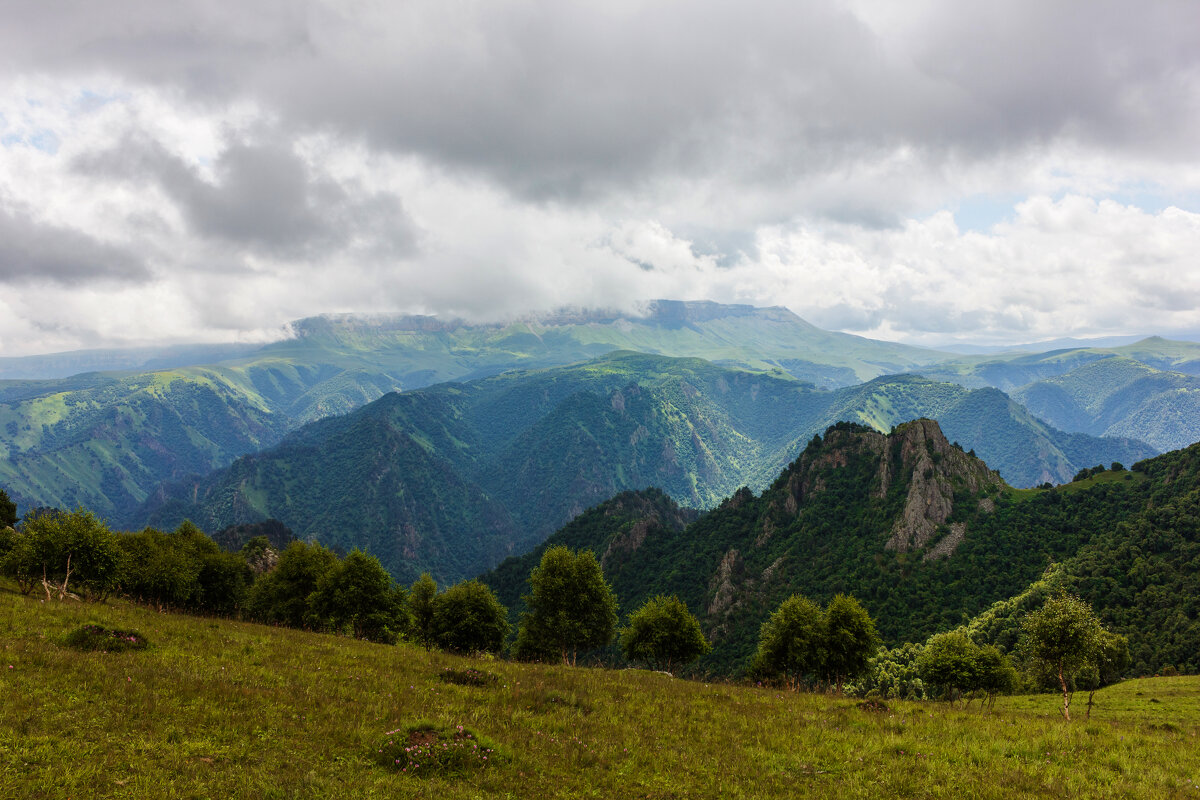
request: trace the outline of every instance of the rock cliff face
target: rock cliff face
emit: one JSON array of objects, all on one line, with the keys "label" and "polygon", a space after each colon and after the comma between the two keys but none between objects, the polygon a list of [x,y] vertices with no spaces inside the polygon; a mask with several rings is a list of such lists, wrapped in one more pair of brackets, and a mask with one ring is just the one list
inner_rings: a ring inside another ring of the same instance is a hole
[{"label": "rock cliff face", "polygon": [[[761,546],[779,526],[779,518],[795,517],[807,500],[826,490],[830,470],[870,467],[870,484],[860,487],[872,497],[881,501],[894,491],[904,493],[903,509],[892,525],[885,549],[901,552],[924,551],[927,560],[951,555],[967,534],[964,524],[945,526],[954,509],[955,492],[966,492],[973,496],[1004,486],[1001,476],[977,458],[949,442],[935,420],[922,418],[900,425],[889,434],[850,425],[829,429],[824,440],[814,440],[786,473],[785,491],[771,502],[771,510],[777,513],[764,515],[756,542]],[[988,497],[978,502],[982,511],[994,507]]]},{"label": "rock cliff face", "polygon": [[[1003,482],[998,473],[988,469],[984,463],[950,444],[942,433],[937,423],[928,419],[919,419],[896,428],[889,438],[894,448],[898,447],[900,471],[910,476],[906,502],[902,516],[894,524],[887,548],[901,552],[924,549],[932,541],[940,526],[944,524],[953,510],[955,490],[965,490],[975,495],[992,486],[1000,486]],[[957,530],[952,530],[943,542],[953,539],[952,543],[927,551],[927,558],[949,555],[965,535],[965,526]]]}]

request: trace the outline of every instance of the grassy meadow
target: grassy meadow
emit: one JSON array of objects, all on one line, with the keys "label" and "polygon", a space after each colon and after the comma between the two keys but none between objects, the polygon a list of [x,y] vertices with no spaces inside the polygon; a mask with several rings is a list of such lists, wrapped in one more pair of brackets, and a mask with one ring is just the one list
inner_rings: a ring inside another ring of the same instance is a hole
[{"label": "grassy meadow", "polygon": [[[246,623],[166,614],[116,601],[101,605],[39,601],[0,585],[0,797],[94,798],[493,797],[720,798],[779,797],[1004,797],[1200,797],[1200,677],[1158,678],[1126,682],[1097,693],[1090,720],[1084,720],[1086,694],[1076,694],[1071,724],[1060,719],[1056,695],[1000,698],[990,712],[938,703],[887,702],[887,710],[864,710],[855,699],[728,684],[684,681],[649,672],[539,666],[455,657],[406,645],[391,647]],[[454,730],[459,724],[492,742],[495,750],[486,765],[457,775],[400,773],[375,763],[388,734],[422,721]],[[65,645],[66,634],[88,623],[138,632],[152,644],[143,652],[80,652]],[[443,682],[442,672],[472,667],[497,677],[479,686]]]}]

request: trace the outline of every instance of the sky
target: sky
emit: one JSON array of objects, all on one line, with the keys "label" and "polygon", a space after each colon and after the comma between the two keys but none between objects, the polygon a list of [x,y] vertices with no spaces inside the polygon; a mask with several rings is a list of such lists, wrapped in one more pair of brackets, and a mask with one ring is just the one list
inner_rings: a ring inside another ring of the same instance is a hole
[{"label": "sky", "polygon": [[327,312],[408,312],[492,322],[571,306],[637,310],[656,297],[786,307],[820,327],[919,344],[996,344],[1144,333],[1197,339],[1200,328],[1200,5],[1180,2],[889,0],[781,1],[346,0],[0,1],[0,356],[94,347],[193,341],[263,341],[278,337],[288,321]]}]

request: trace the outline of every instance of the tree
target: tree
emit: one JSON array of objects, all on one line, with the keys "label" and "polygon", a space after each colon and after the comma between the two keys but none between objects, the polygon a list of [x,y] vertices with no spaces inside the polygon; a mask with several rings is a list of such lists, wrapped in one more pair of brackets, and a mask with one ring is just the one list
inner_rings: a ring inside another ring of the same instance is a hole
[{"label": "tree", "polygon": [[409,592],[409,603],[413,618],[414,630],[418,638],[427,651],[433,645],[435,636],[434,617],[435,602],[437,595],[437,584],[429,573],[425,571],[411,586]]},{"label": "tree", "polygon": [[332,551],[318,544],[310,544],[300,541],[293,541],[283,551],[275,568],[257,580],[251,588],[248,604],[249,615],[263,622],[298,628],[322,628],[324,623],[314,612],[311,599],[323,577],[338,565],[337,557]]},{"label": "tree", "polygon": [[845,680],[851,680],[865,672],[879,642],[875,624],[867,612],[854,597],[839,593],[831,600],[826,609],[822,629],[822,669],[828,682],[835,683],[840,694]]},{"label": "tree", "polygon": [[1095,691],[1120,680],[1131,663],[1127,637],[1100,629],[1095,655],[1089,664],[1084,665],[1074,677],[1075,687],[1089,691],[1086,716],[1090,719]]},{"label": "tree", "polygon": [[461,653],[496,652],[501,650],[509,633],[508,612],[490,588],[476,580],[469,580],[453,586],[434,598],[432,624],[434,639],[439,646],[449,651]]},{"label": "tree", "polygon": [[606,646],[613,639],[617,620],[617,601],[592,551],[575,552],[564,546],[549,548],[530,575],[531,594],[524,597],[528,610],[521,618],[515,650],[519,657],[535,658],[557,653],[565,664],[575,664],[578,651]]},{"label": "tree", "polygon": [[312,606],[315,613],[329,621],[336,631],[349,627],[354,637],[382,643],[395,643],[399,635],[408,631],[411,625],[404,590],[396,586],[377,558],[355,549],[344,560],[321,577],[312,599]]},{"label": "tree", "polygon": [[218,613],[234,613],[245,603],[248,587],[253,579],[253,572],[240,555],[227,553],[192,522],[185,520],[169,537],[171,545],[180,551],[197,566],[197,593],[189,599],[189,606],[199,610]]},{"label": "tree", "polygon": [[1088,603],[1074,596],[1061,593],[1048,599],[1041,608],[1028,614],[1023,622],[1024,646],[1025,652],[1032,663],[1057,677],[1063,696],[1063,717],[1069,721],[1070,688],[1067,680],[1081,669],[1092,662],[1100,646],[1102,630],[1100,622]]},{"label": "tree", "polygon": [[628,625],[621,633],[621,648],[628,660],[646,662],[656,668],[671,672],[673,666],[687,664],[710,651],[711,647],[701,631],[698,620],[688,610],[685,604],[676,597],[659,595],[649,600],[630,616]]},{"label": "tree", "polygon": [[867,674],[855,682],[857,687],[864,696],[877,695],[885,699],[893,698],[915,700],[926,698],[926,686],[917,667],[920,655],[925,651],[923,645],[914,643],[906,643],[894,649],[879,647],[869,663]]},{"label": "tree", "polygon": [[123,593],[142,602],[154,604],[161,612],[165,607],[187,608],[199,594],[199,580],[201,565],[167,533],[147,527],[143,531],[121,535],[119,542],[125,555],[126,569],[122,584]]},{"label": "tree", "polygon": [[11,501],[8,495],[4,489],[0,489],[0,529],[15,527],[17,520],[16,507],[15,503]]},{"label": "tree", "polygon": [[17,579],[22,591],[28,593],[35,582],[41,582],[49,601],[54,591],[62,599],[75,596],[70,592],[72,579],[76,587],[82,588],[90,599],[102,600],[119,585],[123,563],[123,554],[116,537],[105,524],[89,511],[78,509],[71,512],[48,512],[28,517],[4,560],[4,571]]},{"label": "tree", "polygon": [[955,695],[970,692],[980,685],[981,670],[980,649],[961,629],[931,636],[917,661],[918,670],[923,681],[941,688],[947,697],[953,702]]},{"label": "tree", "polygon": [[1000,694],[1009,694],[1017,690],[1019,682],[1018,675],[1010,658],[993,645],[987,645],[979,647],[978,662],[978,688],[984,692],[990,707],[994,702],[996,696]]},{"label": "tree", "polygon": [[794,689],[809,675],[815,675],[820,669],[822,661],[824,614],[817,604],[800,595],[792,595],[761,625],[758,649],[752,663],[751,673],[763,676],[783,675]]}]

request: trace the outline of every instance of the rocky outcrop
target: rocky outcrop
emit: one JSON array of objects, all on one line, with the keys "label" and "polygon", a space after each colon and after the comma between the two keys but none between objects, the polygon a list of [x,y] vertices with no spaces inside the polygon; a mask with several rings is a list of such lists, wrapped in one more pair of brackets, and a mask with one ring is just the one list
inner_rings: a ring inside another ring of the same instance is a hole
[{"label": "rocky outcrop", "polygon": [[[808,447],[789,470],[786,495],[782,499],[781,508],[789,515],[794,516],[807,499],[826,490],[826,484],[822,474],[825,470],[846,467],[854,453],[865,453],[880,460],[886,482],[886,457],[888,437],[873,430],[859,429],[832,429],[827,431],[825,440],[816,448]],[[886,493],[886,484],[882,493]]]},{"label": "rocky outcrop", "polygon": [[[891,433],[892,450],[898,449],[897,457],[891,460],[898,470],[911,474],[904,510],[894,524],[886,548],[902,552],[921,549],[928,545],[953,511],[955,490],[963,489],[975,495],[989,487],[1003,483],[998,474],[987,468],[986,464],[950,444],[934,420],[919,419],[900,426]],[[965,527],[956,535],[946,537],[956,541],[943,547],[943,555],[949,555],[965,535]]]},{"label": "rocky outcrop", "polygon": [[713,598],[709,605],[707,612],[710,617],[717,616],[731,609],[736,595],[735,584],[735,579],[739,577],[744,569],[744,562],[736,549],[730,549],[722,559],[711,582],[710,587],[713,593]]},{"label": "rocky outcrop", "polygon": [[661,529],[662,525],[656,516],[637,520],[630,524],[627,529],[621,531],[613,537],[600,560],[601,566],[606,566],[609,560],[616,555],[629,555],[635,553],[643,544],[652,529]]},{"label": "rocky outcrop", "polygon": [[[947,534],[945,526],[954,509],[955,493],[964,491],[976,497],[1004,484],[998,473],[989,469],[982,461],[949,442],[933,419],[919,419],[898,426],[888,435],[858,425],[840,424],[827,430],[824,440],[816,439],[789,468],[783,490],[771,502],[770,513],[765,516],[756,543],[759,547],[769,541],[776,527],[783,527],[802,510],[807,500],[824,491],[830,471],[845,468],[853,463],[875,476],[869,487],[862,487],[874,500],[883,500],[898,487],[905,492],[903,506],[888,533],[886,548],[898,552],[928,550],[929,559],[949,556],[966,535],[965,526],[956,527]],[[980,510],[989,511],[995,506],[986,496],[979,501]]]}]

